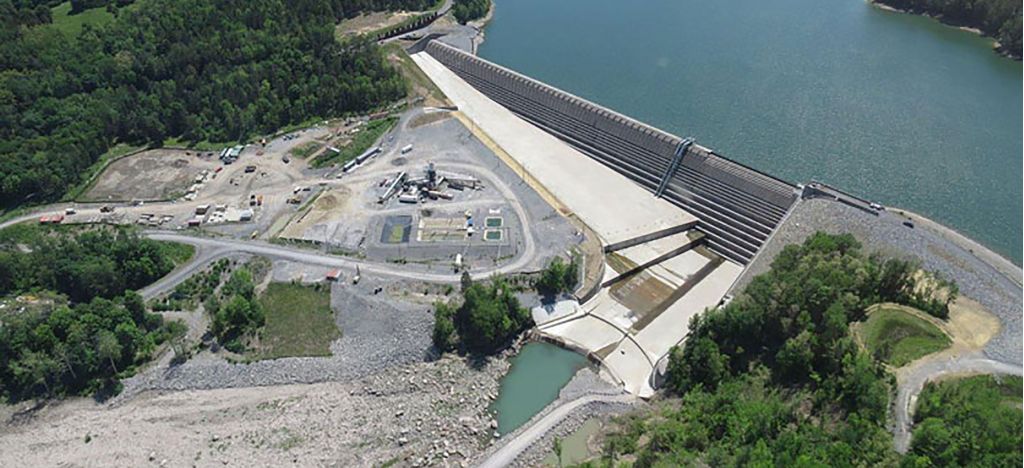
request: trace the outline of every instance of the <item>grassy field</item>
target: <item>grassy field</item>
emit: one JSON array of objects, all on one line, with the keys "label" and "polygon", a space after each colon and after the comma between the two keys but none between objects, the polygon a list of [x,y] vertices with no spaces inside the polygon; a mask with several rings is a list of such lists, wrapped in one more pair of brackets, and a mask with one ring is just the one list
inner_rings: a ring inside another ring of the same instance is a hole
[{"label": "grassy field", "polygon": [[327,356],[331,354],[330,343],[341,336],[335,322],[334,314],[330,308],[330,293],[328,288],[289,283],[271,283],[258,299],[266,316],[266,324],[262,333],[259,346],[252,356],[261,359],[270,359],[294,356]]},{"label": "grassy field", "polygon": [[321,143],[315,141],[311,141],[304,144],[295,148],[290,151],[291,155],[297,158],[303,159],[307,158],[323,147]]},{"label": "grassy field", "polygon": [[926,355],[943,350],[951,344],[950,338],[932,323],[897,308],[882,306],[873,311],[860,327],[859,333],[867,350],[883,361],[895,367],[900,367]]},{"label": "grassy field", "polygon": [[393,127],[398,121],[398,117],[389,117],[384,119],[372,121],[366,124],[360,132],[356,134],[351,142],[340,150],[340,154],[332,151],[327,152],[312,161],[312,167],[324,167],[333,163],[343,164],[355,158],[371,147],[379,138]]},{"label": "grassy field", "polygon": [[77,37],[86,23],[95,26],[101,26],[110,22],[114,19],[114,15],[107,11],[104,7],[89,9],[74,15],[70,14],[71,10],[71,2],[65,2],[51,9],[52,21],[51,27],[59,31],[69,37]]},{"label": "grassy field", "polygon": [[184,264],[192,258],[195,252],[195,247],[189,244],[170,242],[161,242],[161,245],[164,252],[173,262],[175,266],[178,266]]}]

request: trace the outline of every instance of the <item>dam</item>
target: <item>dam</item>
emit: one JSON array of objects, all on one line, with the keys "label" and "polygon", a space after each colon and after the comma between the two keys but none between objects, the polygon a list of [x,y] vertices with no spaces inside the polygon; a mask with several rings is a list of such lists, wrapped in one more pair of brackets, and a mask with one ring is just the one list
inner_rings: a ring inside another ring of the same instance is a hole
[{"label": "dam", "polygon": [[604,248],[600,279],[576,292],[580,302],[567,311],[537,321],[539,335],[580,351],[602,364],[602,373],[629,392],[645,397],[653,394],[666,355],[686,337],[692,316],[721,304],[736,281],[800,199],[803,188],[740,164],[696,143],[693,138],[678,137],[455,48],[427,36],[408,49],[413,60],[458,109],[468,125],[499,147],[507,163],[592,230]]}]

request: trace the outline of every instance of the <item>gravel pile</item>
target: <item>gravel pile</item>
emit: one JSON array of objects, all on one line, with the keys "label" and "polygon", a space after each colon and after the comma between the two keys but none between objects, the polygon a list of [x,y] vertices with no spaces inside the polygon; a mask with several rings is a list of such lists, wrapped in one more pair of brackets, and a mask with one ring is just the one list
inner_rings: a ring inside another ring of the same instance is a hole
[{"label": "gravel pile", "polygon": [[866,249],[891,256],[916,259],[924,269],[937,272],[946,278],[953,279],[959,286],[961,295],[974,299],[1000,319],[1003,329],[985,348],[986,355],[992,359],[1020,366],[1024,360],[1022,349],[1022,300],[1021,287],[966,249],[935,232],[920,225],[910,229],[902,224],[904,218],[891,210],[876,216],[840,203],[822,199],[811,199],[799,202],[790,216],[734,286],[734,291],[738,291],[755,276],[768,270],[771,262],[786,244],[800,243],[816,230],[834,233],[852,233],[863,243]]}]

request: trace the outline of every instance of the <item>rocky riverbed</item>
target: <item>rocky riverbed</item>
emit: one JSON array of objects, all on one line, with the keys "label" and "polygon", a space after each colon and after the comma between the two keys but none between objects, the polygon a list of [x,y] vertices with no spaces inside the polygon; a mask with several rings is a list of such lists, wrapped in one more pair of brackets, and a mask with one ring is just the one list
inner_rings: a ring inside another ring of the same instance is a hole
[{"label": "rocky riverbed", "polygon": [[377,466],[390,462],[403,466],[462,466],[492,442],[496,423],[487,409],[498,392],[498,380],[509,368],[504,357],[480,363],[449,355],[436,361],[406,365],[349,382],[145,393],[114,407],[79,398],[8,420],[0,438],[0,466],[339,466]]}]

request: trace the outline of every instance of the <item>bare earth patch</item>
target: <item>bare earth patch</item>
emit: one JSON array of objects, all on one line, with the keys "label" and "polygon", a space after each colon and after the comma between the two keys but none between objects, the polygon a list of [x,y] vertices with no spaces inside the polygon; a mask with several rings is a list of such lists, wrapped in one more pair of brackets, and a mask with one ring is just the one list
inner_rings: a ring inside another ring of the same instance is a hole
[{"label": "bare earth patch", "polygon": [[207,157],[204,151],[202,157],[197,156],[198,152],[172,149],[156,149],[143,152],[114,161],[98,176],[94,185],[81,197],[82,201],[101,201],[166,200],[185,191],[201,171],[214,168],[218,165],[215,156]]},{"label": "bare earth patch", "polygon": [[341,38],[368,33],[376,30],[394,26],[411,17],[417,14],[416,12],[374,12],[347,19],[338,24],[335,30],[337,37]]}]

